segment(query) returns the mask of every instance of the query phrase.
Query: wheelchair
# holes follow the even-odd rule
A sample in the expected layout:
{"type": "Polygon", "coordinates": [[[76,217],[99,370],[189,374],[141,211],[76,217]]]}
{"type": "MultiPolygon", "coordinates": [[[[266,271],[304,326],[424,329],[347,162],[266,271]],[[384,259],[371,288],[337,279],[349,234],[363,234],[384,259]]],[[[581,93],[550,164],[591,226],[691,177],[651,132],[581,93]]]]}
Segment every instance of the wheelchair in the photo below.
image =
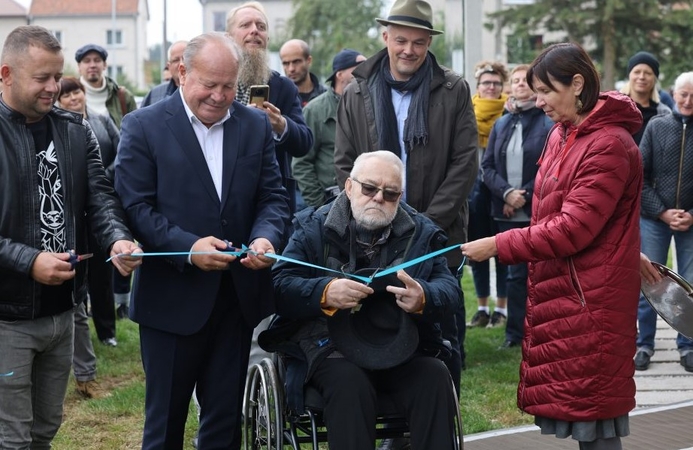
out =
{"type": "MultiPolygon", "coordinates": [[[[323,404],[321,396],[317,390],[309,386],[305,386],[304,393],[305,410],[301,415],[290,417],[285,403],[283,375],[284,371],[281,358],[275,354],[272,359],[266,358],[251,367],[248,373],[243,402],[243,438],[245,450],[283,449],[285,445],[295,450],[300,450],[303,444],[311,444],[313,450],[319,450],[319,444],[327,442],[327,433],[321,415],[323,404]]],[[[376,440],[409,436],[409,429],[404,417],[397,411],[392,400],[386,396],[378,397],[376,428],[376,440]]],[[[463,450],[463,437],[462,420],[459,409],[459,403],[455,401],[454,433],[454,450],[463,450]]]]}

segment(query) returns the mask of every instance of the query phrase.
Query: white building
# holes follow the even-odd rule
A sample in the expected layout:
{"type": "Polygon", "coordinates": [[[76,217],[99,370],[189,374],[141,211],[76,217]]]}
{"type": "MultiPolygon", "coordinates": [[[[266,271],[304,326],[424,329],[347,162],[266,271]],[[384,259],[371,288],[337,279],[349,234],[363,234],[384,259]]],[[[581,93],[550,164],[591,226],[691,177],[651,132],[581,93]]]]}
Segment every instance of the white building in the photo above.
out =
{"type": "Polygon", "coordinates": [[[146,26],[149,16],[147,0],[32,0],[28,16],[28,22],[33,25],[40,25],[53,32],[63,46],[65,57],[65,73],[77,73],[77,64],[74,58],[75,51],[83,45],[91,43],[103,46],[108,52],[107,64],[109,76],[116,79],[121,73],[139,89],[146,89],[144,73],[144,62],[148,55],[146,45],[146,26]],[[117,6],[113,12],[113,4],[117,6]]]}
{"type": "Polygon", "coordinates": [[[27,11],[23,6],[13,0],[0,0],[0,50],[2,47],[6,37],[12,30],[19,26],[27,24],[27,11]]]}

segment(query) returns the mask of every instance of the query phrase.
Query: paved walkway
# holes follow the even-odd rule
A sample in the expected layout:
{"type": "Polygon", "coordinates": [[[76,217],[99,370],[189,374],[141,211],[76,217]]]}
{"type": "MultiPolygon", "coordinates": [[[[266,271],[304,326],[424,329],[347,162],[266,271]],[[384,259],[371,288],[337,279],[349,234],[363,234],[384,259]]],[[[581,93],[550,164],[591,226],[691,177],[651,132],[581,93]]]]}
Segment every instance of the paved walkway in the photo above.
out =
{"type": "MultiPolygon", "coordinates": [[[[686,372],[680,364],[675,342],[676,334],[663,320],[659,319],[655,353],[648,371],[636,371],[635,377],[637,389],[636,396],[637,407],[631,414],[630,427],[631,435],[623,439],[623,450],[693,450],[693,373],[686,372]]],[[[571,439],[561,440],[551,436],[542,436],[536,426],[525,426],[510,429],[498,430],[465,436],[465,450],[497,450],[501,449],[524,450],[576,450],[579,444],[571,439]]]]}

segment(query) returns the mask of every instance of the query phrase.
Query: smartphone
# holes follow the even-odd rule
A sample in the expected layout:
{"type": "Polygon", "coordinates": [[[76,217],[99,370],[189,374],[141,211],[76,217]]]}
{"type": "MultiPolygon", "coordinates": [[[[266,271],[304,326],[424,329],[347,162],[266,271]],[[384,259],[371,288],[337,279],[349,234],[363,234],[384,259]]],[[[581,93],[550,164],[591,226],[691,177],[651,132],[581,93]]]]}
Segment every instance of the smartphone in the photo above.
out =
{"type": "Polygon", "coordinates": [[[249,103],[254,104],[261,108],[263,107],[263,102],[268,101],[269,99],[269,85],[254,85],[250,87],[250,96],[249,103]]]}

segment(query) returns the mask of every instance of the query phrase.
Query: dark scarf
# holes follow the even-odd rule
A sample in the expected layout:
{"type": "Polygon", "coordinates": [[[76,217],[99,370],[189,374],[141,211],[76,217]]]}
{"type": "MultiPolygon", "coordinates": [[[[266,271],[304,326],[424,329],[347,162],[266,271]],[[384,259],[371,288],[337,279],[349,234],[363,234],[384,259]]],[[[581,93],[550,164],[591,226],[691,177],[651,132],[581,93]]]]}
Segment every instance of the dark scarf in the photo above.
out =
{"type": "Polygon", "coordinates": [[[401,157],[397,121],[392,102],[391,89],[395,89],[401,92],[412,91],[412,96],[404,129],[403,138],[405,149],[409,150],[416,144],[420,143],[424,145],[428,144],[428,131],[427,122],[430,87],[432,76],[432,63],[430,54],[427,54],[425,61],[416,73],[408,81],[398,81],[394,80],[390,71],[390,61],[387,55],[381,60],[380,67],[375,72],[374,81],[372,85],[376,125],[379,136],[379,149],[389,150],[401,157]]]}

